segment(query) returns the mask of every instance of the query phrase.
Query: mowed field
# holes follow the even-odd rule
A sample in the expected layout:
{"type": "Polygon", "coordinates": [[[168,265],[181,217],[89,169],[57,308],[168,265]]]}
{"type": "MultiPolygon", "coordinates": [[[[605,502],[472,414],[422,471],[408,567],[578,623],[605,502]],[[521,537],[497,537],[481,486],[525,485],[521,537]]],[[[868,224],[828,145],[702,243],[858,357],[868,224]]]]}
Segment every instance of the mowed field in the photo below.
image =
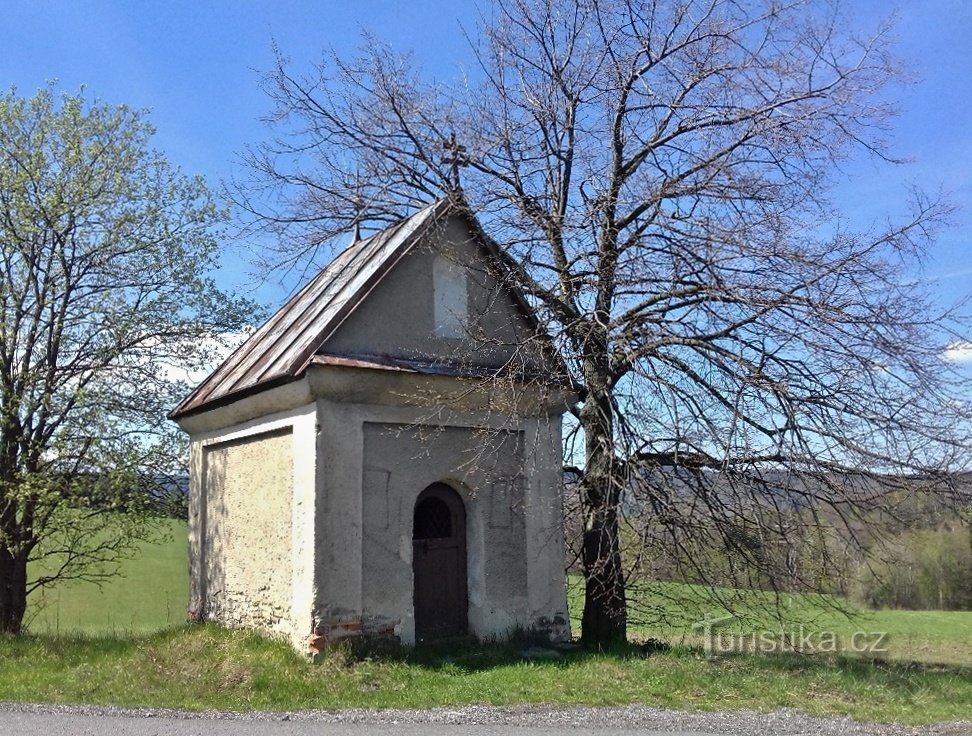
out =
{"type": "MultiPolygon", "coordinates": [[[[762,654],[795,652],[809,655],[832,653],[869,660],[885,660],[972,667],[972,611],[918,611],[863,608],[845,600],[820,596],[783,595],[778,601],[767,594],[749,591],[718,591],[734,600],[734,617],[712,602],[712,595],[694,586],[669,583],[651,583],[629,591],[629,637],[634,641],[657,640],[675,646],[702,648],[708,643],[716,654],[732,651],[762,654]],[[783,613],[784,624],[776,618],[777,603],[783,613]],[[713,622],[708,636],[704,631],[706,618],[713,622]]],[[[583,603],[583,580],[571,576],[568,587],[572,622],[577,634],[583,603]]]]}
{"type": "MultiPolygon", "coordinates": [[[[188,599],[187,536],[185,522],[170,520],[166,524],[164,541],[157,543],[140,545],[140,554],[121,563],[118,576],[100,585],[89,583],[66,583],[33,595],[29,601],[27,627],[31,634],[54,634],[125,635],[150,633],[185,622],[188,599]]],[[[36,576],[43,571],[34,568],[29,574],[36,576]]]]}
{"type": "MultiPolygon", "coordinates": [[[[838,602],[836,607],[818,604],[796,595],[782,601],[789,608],[790,621],[782,626],[767,614],[764,597],[757,593],[744,593],[746,616],[726,621],[713,628],[715,645],[770,649],[781,647],[786,639],[824,649],[834,643],[842,653],[880,659],[966,666],[972,666],[972,611],[941,611],[865,610],[838,602]],[[839,606],[856,613],[850,619],[837,610],[839,606]]],[[[27,627],[32,634],[134,635],[147,634],[185,623],[188,595],[186,525],[182,522],[171,520],[163,543],[142,545],[141,554],[123,563],[118,577],[100,586],[78,583],[61,586],[31,599],[27,627]]],[[[706,618],[719,619],[726,613],[713,605],[705,592],[686,585],[655,583],[631,592],[632,622],[629,633],[633,640],[656,639],[676,646],[703,647],[706,638],[699,624],[706,618]]],[[[573,575],[569,580],[569,600],[575,636],[579,631],[583,598],[582,581],[573,575]]]]}

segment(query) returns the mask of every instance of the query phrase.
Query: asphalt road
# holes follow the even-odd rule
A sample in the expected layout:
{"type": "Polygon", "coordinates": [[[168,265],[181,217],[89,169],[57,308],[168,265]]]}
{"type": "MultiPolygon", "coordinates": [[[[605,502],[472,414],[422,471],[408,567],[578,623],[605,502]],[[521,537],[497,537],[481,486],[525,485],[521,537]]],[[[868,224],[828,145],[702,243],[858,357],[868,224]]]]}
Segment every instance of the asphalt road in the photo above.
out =
{"type": "Polygon", "coordinates": [[[578,728],[564,725],[519,725],[503,724],[403,723],[394,719],[375,722],[348,722],[322,721],[297,715],[270,717],[261,716],[251,720],[234,717],[202,717],[177,715],[106,713],[4,711],[0,710],[0,735],[5,736],[354,736],[559,736],[567,731],[598,736],[632,736],[636,734],[647,736],[718,736],[710,732],[694,731],[664,731],[607,727],[578,728]]]}
{"type": "Polygon", "coordinates": [[[0,703],[0,736],[404,736],[582,736],[808,736],[917,736],[921,735],[972,736],[972,721],[917,728],[856,722],[848,718],[814,718],[788,710],[764,715],[750,712],[718,713],[686,713],[636,706],[606,709],[590,708],[548,709],[532,707],[504,708],[476,706],[428,711],[401,710],[277,713],[189,713],[161,710],[21,705],[0,703]]]}
{"type": "MultiPolygon", "coordinates": [[[[104,716],[86,715],[19,713],[2,713],[0,717],[0,733],[4,736],[272,736],[544,736],[558,736],[565,731],[560,727],[543,727],[492,725],[409,724],[379,723],[324,723],[312,721],[249,721],[202,719],[182,719],[175,717],[104,716]]],[[[584,730],[583,734],[595,734],[599,736],[631,736],[635,733],[653,736],[669,735],[675,732],[621,730],[613,729],[584,730]]],[[[678,736],[711,736],[705,732],[680,732],[678,736]]]]}

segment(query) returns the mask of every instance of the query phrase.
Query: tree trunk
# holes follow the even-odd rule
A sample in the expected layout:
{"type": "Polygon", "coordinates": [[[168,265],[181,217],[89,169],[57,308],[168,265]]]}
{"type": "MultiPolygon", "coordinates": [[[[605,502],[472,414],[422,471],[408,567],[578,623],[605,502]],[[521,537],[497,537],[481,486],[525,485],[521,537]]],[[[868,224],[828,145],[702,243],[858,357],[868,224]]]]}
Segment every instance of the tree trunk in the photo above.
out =
{"type": "MultiPolygon", "coordinates": [[[[626,641],[626,598],[619,537],[618,505],[620,496],[615,463],[613,428],[613,409],[609,392],[597,388],[606,386],[606,382],[588,380],[588,388],[580,418],[585,432],[586,460],[583,484],[584,496],[584,528],[582,554],[585,577],[585,598],[581,637],[587,647],[602,648],[626,641]]],[[[586,371],[588,379],[593,377],[591,372],[586,371]]]]}
{"type": "Polygon", "coordinates": [[[27,552],[12,553],[6,547],[0,546],[0,634],[20,634],[26,610],[27,592],[27,552]]]}
{"type": "Polygon", "coordinates": [[[583,539],[583,559],[586,583],[585,588],[585,601],[582,622],[582,639],[586,646],[601,648],[626,641],[626,602],[624,581],[620,554],[617,509],[605,509],[589,511],[583,539]]]}

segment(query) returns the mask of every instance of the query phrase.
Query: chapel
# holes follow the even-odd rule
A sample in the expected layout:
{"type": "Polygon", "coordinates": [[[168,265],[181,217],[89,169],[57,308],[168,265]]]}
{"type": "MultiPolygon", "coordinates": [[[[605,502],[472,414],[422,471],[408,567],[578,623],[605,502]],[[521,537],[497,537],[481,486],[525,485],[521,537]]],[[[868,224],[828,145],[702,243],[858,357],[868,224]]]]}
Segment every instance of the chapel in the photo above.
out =
{"type": "Polygon", "coordinates": [[[444,197],[368,238],[356,238],[169,414],[190,437],[189,547],[190,551],[190,618],[259,629],[306,649],[348,636],[395,638],[405,644],[463,636],[501,638],[515,631],[531,631],[555,641],[570,638],[565,591],[561,464],[561,416],[576,397],[548,337],[522,295],[511,284],[499,250],[463,202],[444,197]]]}

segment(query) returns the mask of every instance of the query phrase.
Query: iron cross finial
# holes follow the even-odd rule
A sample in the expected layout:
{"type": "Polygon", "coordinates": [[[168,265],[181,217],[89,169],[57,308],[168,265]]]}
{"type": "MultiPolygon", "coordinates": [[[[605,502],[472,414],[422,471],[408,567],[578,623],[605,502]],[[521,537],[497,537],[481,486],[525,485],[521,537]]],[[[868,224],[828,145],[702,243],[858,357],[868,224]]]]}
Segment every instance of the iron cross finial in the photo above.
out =
{"type": "Polygon", "coordinates": [[[443,148],[447,151],[447,155],[443,159],[443,163],[450,165],[450,183],[453,189],[458,192],[461,188],[459,169],[469,163],[466,155],[466,147],[457,141],[454,130],[448,140],[443,141],[443,148]]]}

